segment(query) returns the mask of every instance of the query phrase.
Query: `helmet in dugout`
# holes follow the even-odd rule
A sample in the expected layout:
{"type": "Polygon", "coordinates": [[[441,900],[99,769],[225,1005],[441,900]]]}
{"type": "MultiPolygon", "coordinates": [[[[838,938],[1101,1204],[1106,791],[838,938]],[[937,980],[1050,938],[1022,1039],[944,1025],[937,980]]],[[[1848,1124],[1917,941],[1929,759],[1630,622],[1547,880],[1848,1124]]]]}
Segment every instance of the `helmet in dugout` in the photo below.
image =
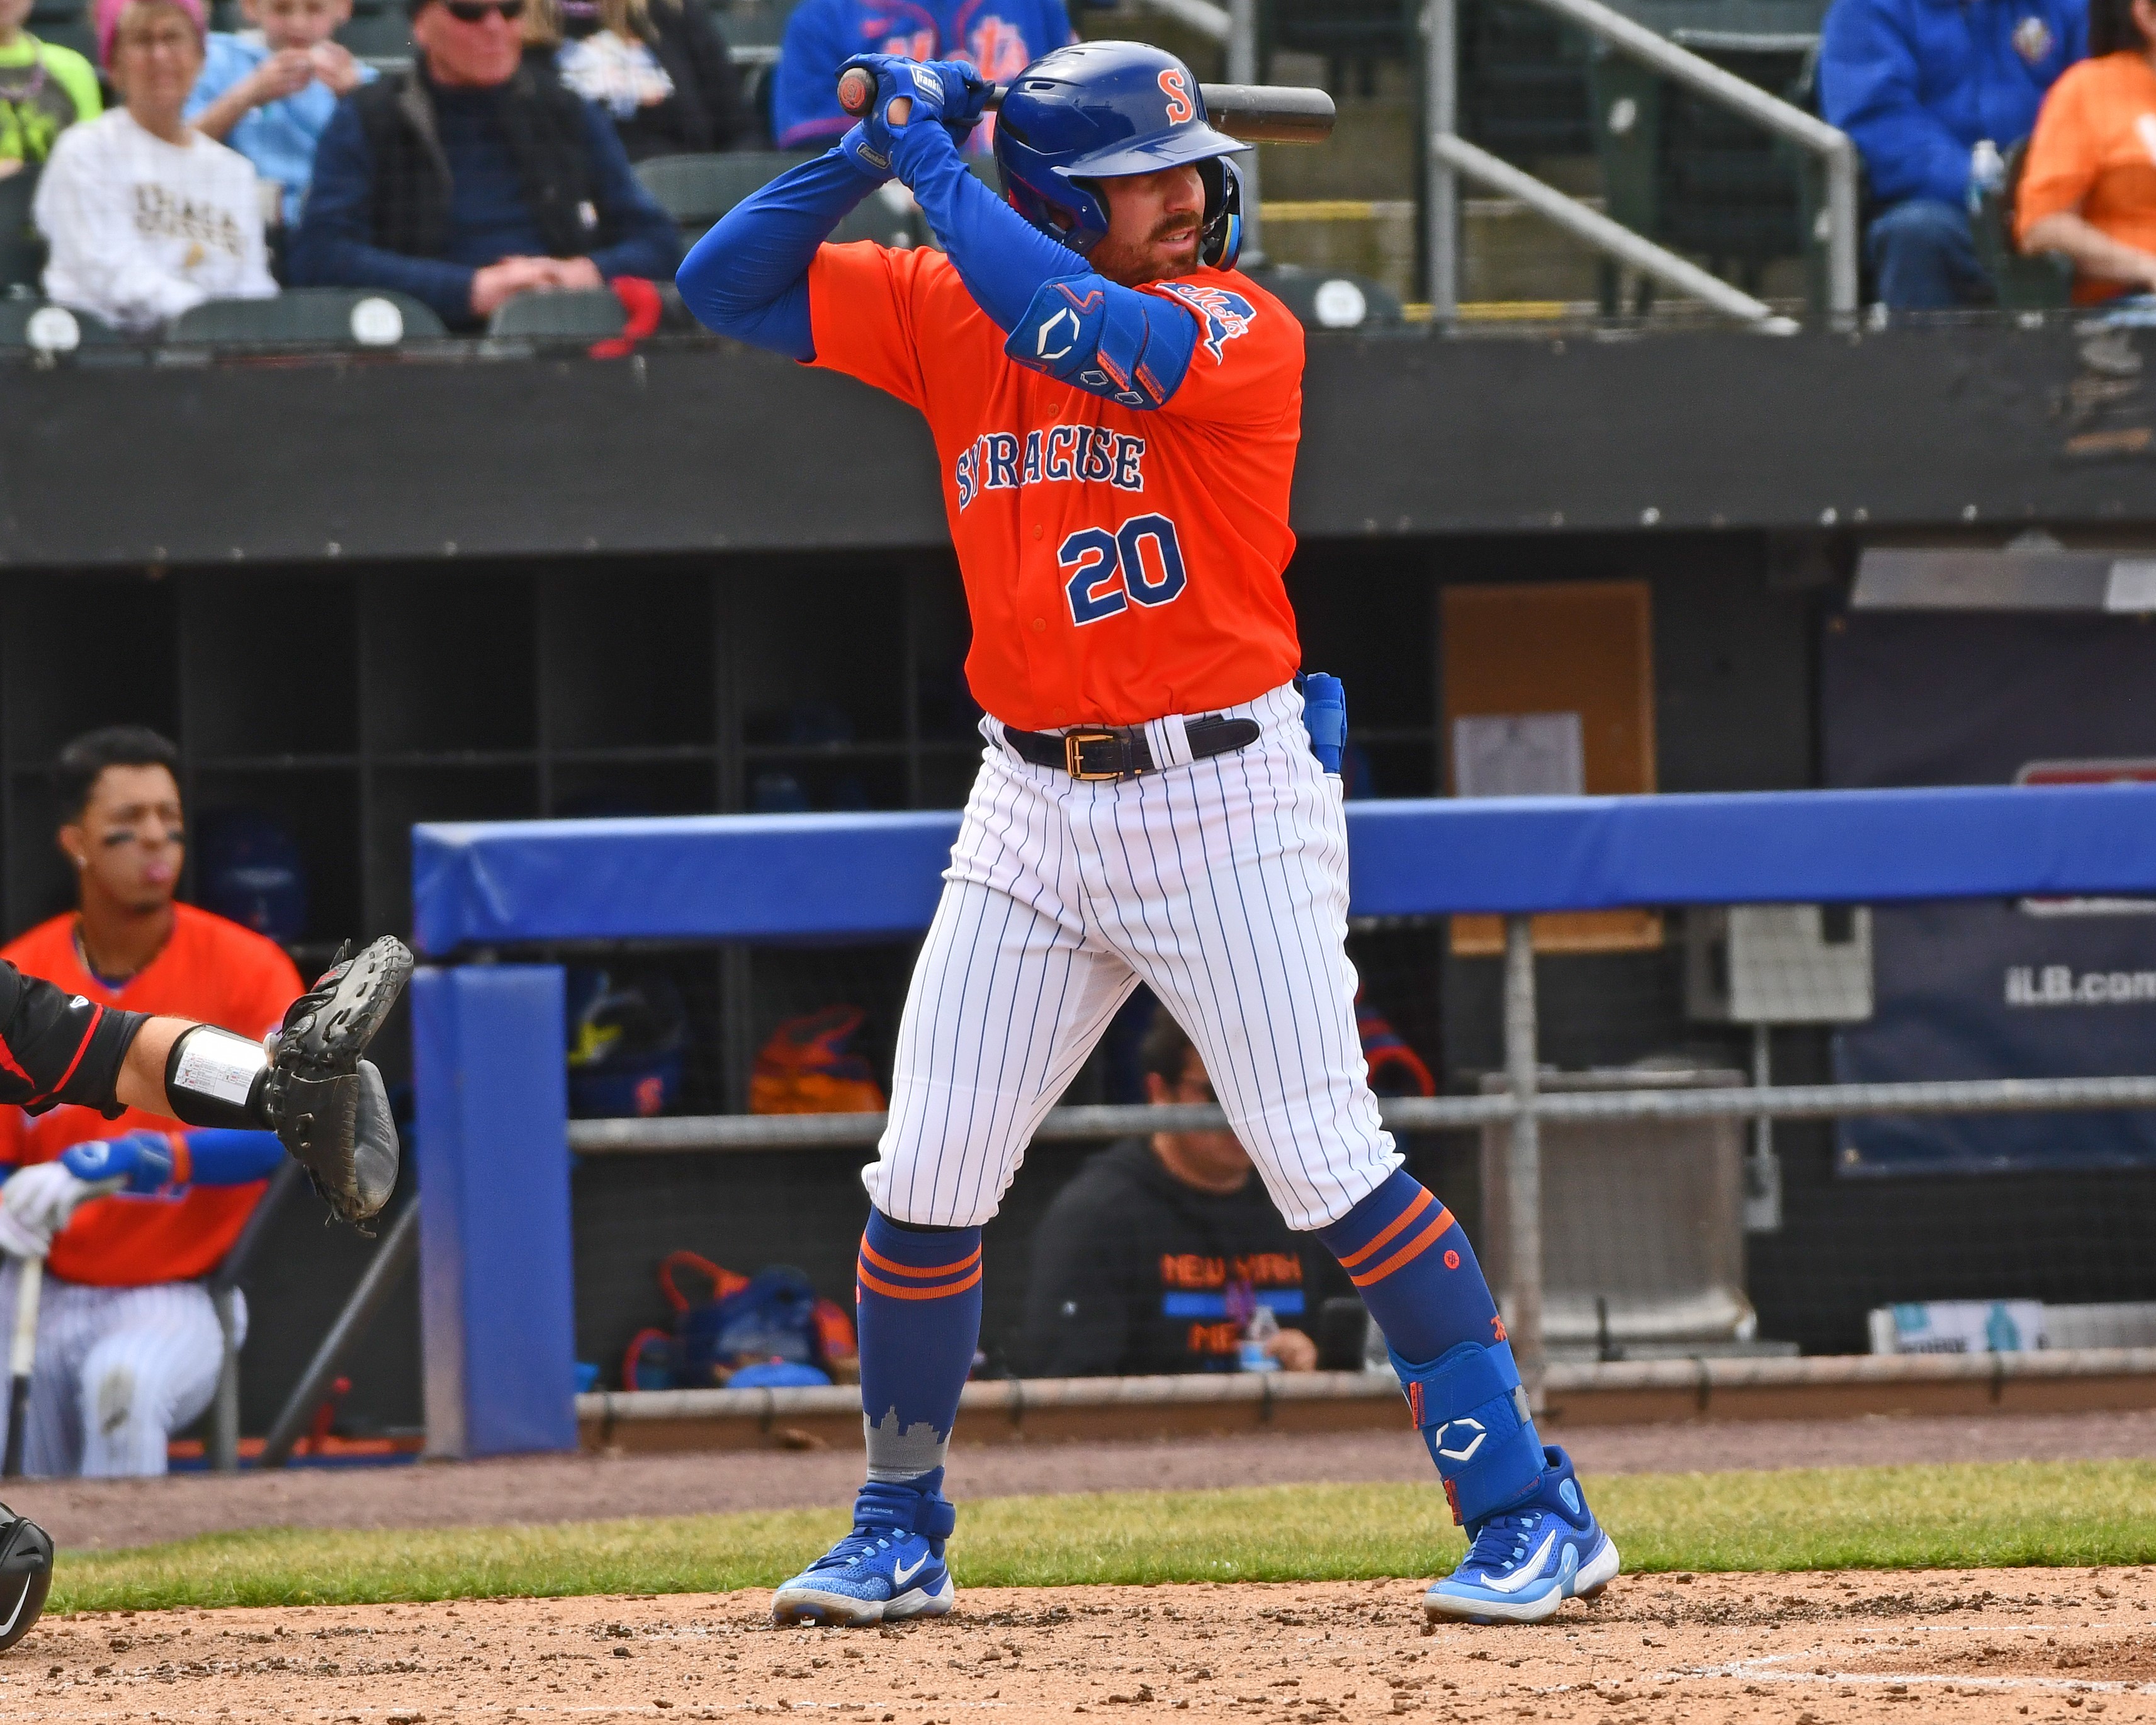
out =
{"type": "Polygon", "coordinates": [[[49,1591],[54,1563],[54,1546],[49,1535],[38,1526],[0,1504],[0,1652],[20,1640],[38,1618],[49,1591]]]}
{"type": "Polygon", "coordinates": [[[1198,167],[1207,194],[1199,251],[1201,262],[1214,268],[1232,269],[1241,241],[1241,182],[1228,157],[1250,147],[1212,128],[1198,81],[1177,56],[1144,44],[1104,41],[1078,43],[1050,52],[1012,80],[995,121],[994,152],[1005,193],[1019,213],[1047,235],[1086,255],[1107,233],[1108,212],[1096,181],[1190,164],[1198,167]]]}

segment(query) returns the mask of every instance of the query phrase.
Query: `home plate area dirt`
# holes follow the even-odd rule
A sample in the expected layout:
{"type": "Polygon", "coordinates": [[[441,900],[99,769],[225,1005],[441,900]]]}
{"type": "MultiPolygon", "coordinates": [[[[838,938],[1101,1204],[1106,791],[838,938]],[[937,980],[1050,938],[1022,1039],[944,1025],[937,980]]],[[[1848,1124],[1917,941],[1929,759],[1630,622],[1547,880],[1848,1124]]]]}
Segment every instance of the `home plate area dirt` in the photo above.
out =
{"type": "Polygon", "coordinates": [[[1424,1627],[1418,1585],[1404,1582],[972,1591],[949,1620],[880,1630],[774,1630],[762,1594],[94,1615],[47,1621],[0,1662],[0,1717],[10,1721],[300,1721],[313,1725],[444,1725],[447,1721],[686,1719],[790,1714],[913,1725],[975,1719],[1166,1716],[1329,1725],[1348,1720],[1655,1722],[1904,1720],[1926,1713],[1979,1722],[2156,1720],[2156,1579],[2149,1570],[2018,1570],[1928,1573],[1629,1577],[1542,1627],[1424,1627]]]}

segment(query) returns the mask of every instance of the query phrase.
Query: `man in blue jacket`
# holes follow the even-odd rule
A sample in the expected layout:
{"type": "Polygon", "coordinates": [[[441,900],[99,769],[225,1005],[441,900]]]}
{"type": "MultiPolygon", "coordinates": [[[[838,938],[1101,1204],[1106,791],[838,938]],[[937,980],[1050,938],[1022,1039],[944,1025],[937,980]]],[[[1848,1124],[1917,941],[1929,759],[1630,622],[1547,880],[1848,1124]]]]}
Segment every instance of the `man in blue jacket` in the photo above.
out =
{"type": "MultiPolygon", "coordinates": [[[[1033,60],[1073,39],[1064,0],[803,0],[789,17],[780,59],[773,75],[773,131],[780,149],[824,148],[855,123],[839,106],[834,89],[839,70],[850,56],[867,52],[896,54],[921,61],[947,58],[969,64],[990,83],[1007,82],[1033,60]]],[[[985,151],[993,141],[993,125],[978,127],[971,147],[985,151]]]]}
{"type": "Polygon", "coordinates": [[[1994,295],[1969,238],[1966,200],[1974,148],[1988,139],[2003,152],[2030,133],[2046,90],[2066,67],[2087,54],[2087,0],[1835,0],[1825,21],[1819,74],[1824,116],[1856,142],[1880,214],[1869,228],[1866,247],[1881,301],[1895,309],[1926,310],[1989,303],[1994,295]]]}
{"type": "Polygon", "coordinates": [[[318,145],[312,182],[288,259],[293,284],[400,290],[429,304],[451,328],[480,326],[508,300],[527,291],[597,287],[619,276],[665,280],[679,261],[675,225],[636,179],[606,113],[523,64],[520,18],[527,0],[413,0],[412,35],[421,53],[412,72],[365,85],[341,100],[318,145]]]}

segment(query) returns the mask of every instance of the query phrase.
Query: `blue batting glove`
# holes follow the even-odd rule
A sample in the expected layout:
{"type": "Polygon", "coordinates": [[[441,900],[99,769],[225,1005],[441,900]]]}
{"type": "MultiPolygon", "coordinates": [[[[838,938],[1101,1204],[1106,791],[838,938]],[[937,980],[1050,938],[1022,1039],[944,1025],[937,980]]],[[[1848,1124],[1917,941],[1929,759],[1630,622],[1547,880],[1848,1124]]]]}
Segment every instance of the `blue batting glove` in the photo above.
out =
{"type": "Polygon", "coordinates": [[[932,125],[941,126],[956,146],[962,148],[983,110],[991,86],[971,65],[955,60],[916,62],[901,56],[870,54],[850,57],[839,71],[857,68],[867,71],[876,81],[876,94],[869,114],[841,141],[841,146],[859,167],[875,174],[904,173],[897,161],[901,137],[932,125]],[[889,121],[890,104],[901,96],[911,100],[911,110],[904,125],[894,127],[889,121]]]}
{"type": "Polygon", "coordinates": [[[145,1194],[158,1191],[171,1179],[174,1164],[172,1147],[167,1134],[146,1130],[105,1141],[93,1141],[73,1146],[57,1160],[80,1180],[117,1190],[145,1194]]]}

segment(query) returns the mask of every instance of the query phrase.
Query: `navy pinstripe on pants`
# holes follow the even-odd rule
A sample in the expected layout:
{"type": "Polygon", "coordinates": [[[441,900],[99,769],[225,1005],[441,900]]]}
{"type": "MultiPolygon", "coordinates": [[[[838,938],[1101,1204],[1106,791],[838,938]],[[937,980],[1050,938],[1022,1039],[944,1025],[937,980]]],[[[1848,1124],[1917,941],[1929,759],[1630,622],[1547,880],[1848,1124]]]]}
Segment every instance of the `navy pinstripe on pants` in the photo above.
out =
{"type": "Polygon", "coordinates": [[[1024,762],[1004,744],[993,723],[937,910],[915,968],[898,1042],[890,1123],[863,1180],[877,1207],[902,1223],[975,1226],[994,1214],[1035,1127],[1078,1070],[1116,1009],[1142,979],[1191,1036],[1224,1108],[1290,1227],[1312,1230],[1342,1216],[1401,1163],[1371,1094],[1353,1014],[1357,978],[1347,956],[1348,857],[1340,788],[1310,753],[1298,693],[1288,685],[1226,713],[1258,720],[1262,734],[1243,750],[1192,762],[1178,718],[1147,726],[1159,770],[1129,781],[1083,782],[1024,762]]]}

